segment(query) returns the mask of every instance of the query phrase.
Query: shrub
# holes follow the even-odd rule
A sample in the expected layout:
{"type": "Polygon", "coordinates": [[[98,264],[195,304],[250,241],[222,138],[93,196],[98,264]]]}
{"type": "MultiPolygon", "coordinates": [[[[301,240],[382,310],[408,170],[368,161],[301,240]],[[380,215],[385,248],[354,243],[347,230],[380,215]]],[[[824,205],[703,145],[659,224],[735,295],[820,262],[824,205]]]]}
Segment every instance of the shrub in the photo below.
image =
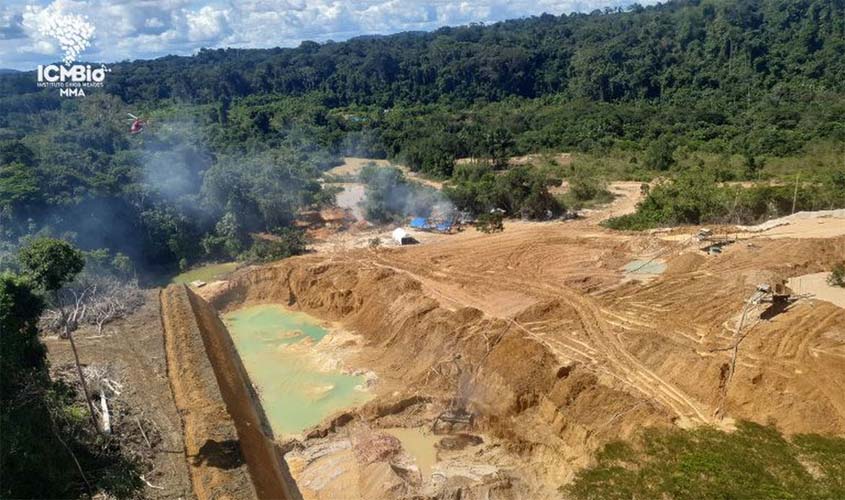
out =
{"type": "Polygon", "coordinates": [[[787,185],[758,185],[751,187],[728,186],[718,183],[715,175],[711,170],[695,167],[678,172],[673,178],[663,181],[650,189],[635,213],[610,219],[603,224],[614,229],[642,230],[664,225],[715,223],[732,224],[752,224],[791,213],[794,202],[796,210],[818,210],[845,206],[845,189],[839,189],[835,177],[809,182],[801,186],[794,200],[794,187],[787,185]]]}
{"type": "Polygon", "coordinates": [[[828,283],[832,286],[842,287],[845,288],[845,261],[837,264],[833,267],[831,272],[827,279],[828,283]]]}
{"type": "Polygon", "coordinates": [[[545,219],[563,212],[566,208],[549,191],[549,187],[560,184],[561,180],[531,166],[520,166],[512,168],[502,175],[496,175],[488,165],[462,165],[456,172],[452,185],[445,190],[446,195],[459,210],[477,214],[483,214],[491,210],[501,209],[510,215],[518,215],[531,219],[545,219]]]}
{"type": "Polygon", "coordinates": [[[666,136],[662,136],[650,144],[646,151],[645,160],[645,166],[650,169],[660,171],[667,171],[675,164],[674,153],[676,148],[670,139],[666,136]]]}
{"type": "Polygon", "coordinates": [[[608,190],[606,181],[585,169],[575,169],[573,174],[569,178],[569,191],[564,197],[572,208],[576,210],[588,206],[598,204],[607,203],[613,200],[613,194],[608,190]]]}
{"type": "Polygon", "coordinates": [[[497,211],[495,212],[483,214],[479,216],[476,222],[476,230],[487,234],[504,231],[503,214],[497,211]]]}
{"type": "Polygon", "coordinates": [[[306,248],[306,240],[303,232],[295,229],[286,229],[281,231],[270,239],[266,238],[256,238],[252,246],[245,257],[247,261],[256,262],[267,262],[279,260],[304,253],[306,248]]]}
{"type": "Polygon", "coordinates": [[[688,498],[752,498],[756,499],[805,498],[841,498],[844,492],[842,480],[843,467],[841,457],[845,447],[843,438],[814,435],[797,435],[790,441],[774,428],[746,422],[739,422],[736,431],[730,434],[711,428],[690,430],[670,429],[647,429],[632,443],[610,442],[597,455],[595,464],[579,472],[572,483],[560,489],[567,497],[578,499],[688,498]],[[812,463],[818,474],[810,473],[804,463],[812,463]]]}
{"type": "Polygon", "coordinates": [[[385,168],[367,164],[362,170],[360,176],[361,180],[365,185],[365,197],[362,203],[366,219],[376,223],[386,223],[395,222],[409,215],[426,217],[430,215],[433,208],[443,201],[443,195],[431,188],[408,181],[404,175],[399,169],[391,167],[385,168]]]}
{"type": "Polygon", "coordinates": [[[673,225],[682,224],[698,224],[716,219],[718,216],[727,214],[725,199],[726,190],[719,188],[712,173],[699,168],[693,168],[682,172],[670,180],[664,181],[653,187],[638,206],[637,212],[608,220],[604,225],[616,229],[628,229],[639,230],[651,228],[663,224],[673,225]]]}

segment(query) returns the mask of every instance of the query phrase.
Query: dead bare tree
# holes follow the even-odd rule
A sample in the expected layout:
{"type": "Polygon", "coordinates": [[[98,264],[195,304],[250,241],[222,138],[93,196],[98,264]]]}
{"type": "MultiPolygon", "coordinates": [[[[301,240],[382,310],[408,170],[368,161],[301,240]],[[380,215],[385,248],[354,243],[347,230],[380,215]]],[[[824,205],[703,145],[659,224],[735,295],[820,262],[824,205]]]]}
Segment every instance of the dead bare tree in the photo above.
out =
{"type": "Polygon", "coordinates": [[[91,324],[96,326],[101,335],[104,324],[129,314],[143,304],[143,297],[136,282],[123,282],[112,276],[96,276],[85,274],[53,293],[53,304],[41,318],[43,328],[57,332],[61,338],[69,340],[84,395],[94,427],[98,432],[102,432],[97,424],[91,395],[81,365],[73,333],[83,324],[91,324]]]}
{"type": "Polygon", "coordinates": [[[126,316],[143,304],[143,297],[135,281],[123,282],[114,278],[102,279],[90,302],[90,316],[89,322],[97,327],[98,334],[102,334],[103,326],[112,321],[126,316]]]}
{"type": "Polygon", "coordinates": [[[108,365],[90,365],[85,367],[84,371],[86,378],[91,383],[92,393],[99,396],[100,404],[100,410],[102,425],[102,432],[109,435],[112,431],[111,416],[109,409],[108,399],[121,394],[123,384],[111,378],[113,376],[108,365]]]}
{"type": "Polygon", "coordinates": [[[144,304],[143,296],[135,281],[123,281],[110,276],[85,276],[58,292],[55,306],[47,311],[42,319],[42,326],[49,330],[56,331],[63,338],[68,338],[69,333],[76,331],[83,323],[96,326],[98,334],[102,334],[104,326],[110,322],[126,316],[144,304]]]}
{"type": "Polygon", "coordinates": [[[65,302],[62,299],[62,290],[55,290],[54,295],[55,307],[59,309],[57,313],[59,320],[60,336],[69,340],[74,357],[75,365],[80,381],[88,408],[92,424],[96,432],[101,432],[97,424],[94,409],[89,390],[84,376],[75,342],[73,336],[73,332],[77,327],[80,318],[84,318],[86,308],[84,302],[85,293],[72,293],[74,300],[65,302]],[[71,304],[73,307],[72,311],[70,308],[71,304]],[[64,304],[68,305],[67,309],[64,304]]]}

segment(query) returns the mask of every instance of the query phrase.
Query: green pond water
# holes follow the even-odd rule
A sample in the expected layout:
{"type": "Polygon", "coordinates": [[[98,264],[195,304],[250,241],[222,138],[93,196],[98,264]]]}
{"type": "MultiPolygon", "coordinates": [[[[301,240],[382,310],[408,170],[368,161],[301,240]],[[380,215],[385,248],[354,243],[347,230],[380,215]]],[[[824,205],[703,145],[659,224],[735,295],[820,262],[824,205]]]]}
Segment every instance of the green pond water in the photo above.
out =
{"type": "Polygon", "coordinates": [[[623,267],[625,271],[631,274],[661,274],[666,270],[667,266],[664,262],[656,260],[634,260],[623,267]]]}
{"type": "Polygon", "coordinates": [[[264,410],[277,438],[297,435],[307,428],[317,424],[336,411],[363,403],[371,396],[360,388],[365,384],[364,377],[351,375],[323,367],[314,352],[315,347],[328,333],[316,319],[304,313],[291,311],[277,305],[261,305],[240,309],[225,315],[224,320],[253,383],[258,389],[264,410]]]}

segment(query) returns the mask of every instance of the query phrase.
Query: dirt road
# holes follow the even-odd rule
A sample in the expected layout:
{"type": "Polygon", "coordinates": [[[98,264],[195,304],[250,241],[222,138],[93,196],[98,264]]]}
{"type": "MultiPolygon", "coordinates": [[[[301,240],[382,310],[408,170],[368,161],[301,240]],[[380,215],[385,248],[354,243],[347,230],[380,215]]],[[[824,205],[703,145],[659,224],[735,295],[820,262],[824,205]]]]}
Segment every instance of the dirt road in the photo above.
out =
{"type": "MultiPolygon", "coordinates": [[[[755,236],[752,246],[744,243],[731,246],[720,256],[705,256],[687,236],[668,241],[652,235],[614,232],[596,226],[603,218],[633,210],[639,195],[638,182],[614,187],[622,194],[615,203],[578,221],[544,223],[508,222],[502,234],[486,235],[470,230],[454,235],[434,238],[417,247],[397,249],[370,249],[333,255],[331,259],[364,268],[384,268],[404,273],[420,283],[425,293],[453,311],[465,306],[479,309],[489,317],[508,319],[528,336],[541,341],[563,361],[577,361],[636,395],[664,406],[677,416],[678,425],[726,423],[715,415],[719,403],[720,367],[730,359],[725,347],[731,345],[739,311],[758,283],[823,270],[845,254],[845,237],[821,239],[755,236]],[[629,283],[621,267],[636,259],[647,261],[658,259],[668,265],[666,273],[643,283],[629,283]]],[[[763,320],[764,309],[755,310],[757,317],[740,351],[737,377],[729,389],[729,416],[776,422],[788,431],[845,430],[845,395],[827,389],[845,385],[844,347],[845,311],[820,301],[802,300],[782,314],[763,320]]]]}
{"type": "Polygon", "coordinates": [[[425,178],[416,173],[411,171],[407,166],[391,162],[388,160],[363,158],[357,157],[343,157],[344,163],[327,171],[327,174],[338,176],[357,176],[361,169],[368,164],[373,164],[379,167],[385,167],[392,166],[402,171],[405,176],[419,183],[439,190],[443,188],[443,183],[441,182],[425,178]]]}

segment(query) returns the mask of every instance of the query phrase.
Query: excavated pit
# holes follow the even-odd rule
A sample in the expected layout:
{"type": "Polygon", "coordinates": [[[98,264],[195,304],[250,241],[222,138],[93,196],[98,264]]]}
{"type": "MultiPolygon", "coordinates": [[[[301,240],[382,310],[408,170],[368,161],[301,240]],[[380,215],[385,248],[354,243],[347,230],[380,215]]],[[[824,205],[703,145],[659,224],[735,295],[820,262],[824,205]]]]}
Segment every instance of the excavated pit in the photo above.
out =
{"type": "Polygon", "coordinates": [[[341,344],[348,336],[304,313],[271,304],[252,306],[231,311],[222,317],[258,393],[276,439],[295,438],[308,428],[315,426],[333,414],[366,402],[371,396],[367,389],[368,379],[362,369],[353,374],[346,370],[338,354],[348,350],[341,344]]]}
{"type": "MultiPolygon", "coordinates": [[[[569,479],[576,469],[586,464],[592,451],[609,439],[629,436],[643,425],[670,425],[672,415],[652,404],[640,404],[636,398],[603,382],[594,369],[570,362],[564,364],[542,343],[531,338],[511,321],[487,317],[479,310],[470,308],[448,309],[426,295],[419,282],[399,272],[385,268],[365,269],[310,260],[305,258],[241,272],[223,286],[218,286],[208,298],[219,311],[231,311],[253,304],[278,304],[338,323],[362,336],[363,343],[355,364],[373,369],[378,374],[377,397],[356,411],[346,413],[310,433],[296,448],[306,448],[304,463],[316,463],[316,458],[307,454],[308,446],[338,448],[330,458],[336,461],[350,460],[359,451],[361,436],[382,436],[384,428],[425,426],[429,428],[458,401],[472,416],[472,425],[452,429],[457,436],[466,431],[486,435],[491,448],[502,449],[480,461],[468,463],[465,455],[448,456],[435,466],[433,476],[416,482],[400,476],[384,480],[391,487],[375,491],[359,470],[356,489],[364,497],[390,497],[399,493],[441,496],[458,491],[470,497],[495,492],[494,497],[554,496],[554,487],[569,479]],[[596,429],[597,417],[617,414],[613,426],[596,429]],[[331,437],[349,434],[349,445],[331,437]],[[478,476],[468,471],[487,471],[478,476]]],[[[308,467],[291,466],[305,498],[330,498],[331,485],[307,486],[308,467]]],[[[342,468],[322,471],[326,475],[342,475],[342,468]]],[[[397,456],[389,456],[387,461],[396,468],[397,456]]],[[[358,460],[356,467],[364,469],[369,465],[358,460]]]]}
{"type": "MultiPolygon", "coordinates": [[[[340,257],[312,255],[239,271],[227,282],[210,284],[199,291],[221,314],[255,304],[278,304],[337,324],[358,336],[350,367],[371,369],[378,375],[374,399],[356,409],[335,414],[297,440],[284,442],[285,460],[303,498],[426,496],[436,498],[551,498],[608,440],[629,438],[645,426],[721,425],[715,410],[723,408],[727,416],[774,424],[786,433],[815,432],[838,434],[845,430],[845,401],[835,388],[841,381],[844,312],[828,303],[805,300],[774,319],[756,321],[745,343],[729,390],[724,391],[718,374],[730,355],[722,349],[732,341],[732,327],[750,288],[770,278],[818,271],[843,254],[845,240],[788,241],[758,240],[713,258],[691,253],[676,243],[596,235],[565,237],[552,226],[528,226],[478,242],[471,234],[443,244],[396,251],[356,251],[340,257]],[[431,429],[440,415],[471,414],[471,425],[449,430],[437,443],[435,464],[424,464],[431,477],[425,477],[390,429],[431,429]],[[659,252],[666,258],[666,271],[647,283],[625,281],[619,269],[645,251],[659,252]],[[453,446],[458,435],[473,446],[453,446]],[[540,254],[547,265],[535,265],[540,254]]],[[[213,309],[205,306],[198,309],[215,317],[199,323],[220,323],[213,309]]]]}

